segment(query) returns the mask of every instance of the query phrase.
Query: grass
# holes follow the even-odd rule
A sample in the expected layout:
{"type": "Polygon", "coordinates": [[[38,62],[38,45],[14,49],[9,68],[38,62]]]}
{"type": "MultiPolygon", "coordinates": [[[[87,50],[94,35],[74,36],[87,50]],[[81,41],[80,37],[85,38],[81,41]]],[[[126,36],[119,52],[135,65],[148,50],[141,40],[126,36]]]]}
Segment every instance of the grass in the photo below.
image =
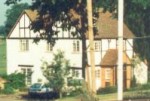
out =
{"type": "Polygon", "coordinates": [[[117,93],[112,93],[108,94],[104,94],[100,95],[102,94],[96,96],[101,100],[99,101],[106,101],[113,100],[117,100],[117,93]]]}
{"type": "Polygon", "coordinates": [[[78,97],[66,97],[62,98],[57,100],[58,101],[80,101],[82,100],[78,97]]]}
{"type": "MultiPolygon", "coordinates": [[[[97,98],[101,99],[99,100],[102,101],[108,101],[117,100],[117,93],[110,93],[112,94],[107,94],[97,95],[97,98]]],[[[58,101],[81,101],[81,98],[78,96],[74,96],[76,97],[66,97],[59,99],[56,100],[58,101]]]]}
{"type": "Polygon", "coordinates": [[[4,39],[0,39],[0,74],[5,74],[6,72],[6,40],[4,39]]]}

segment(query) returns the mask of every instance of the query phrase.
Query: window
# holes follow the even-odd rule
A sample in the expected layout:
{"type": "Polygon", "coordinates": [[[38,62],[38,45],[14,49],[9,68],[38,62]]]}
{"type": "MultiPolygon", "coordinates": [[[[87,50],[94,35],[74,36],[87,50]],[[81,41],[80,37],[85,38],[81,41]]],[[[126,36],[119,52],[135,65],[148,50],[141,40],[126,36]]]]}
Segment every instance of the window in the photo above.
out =
{"type": "Polygon", "coordinates": [[[100,78],[100,70],[96,70],[95,73],[96,78],[100,78]]]}
{"type": "Polygon", "coordinates": [[[79,41],[73,41],[73,52],[79,52],[80,50],[80,45],[79,41]]]}
{"type": "Polygon", "coordinates": [[[100,51],[100,43],[99,42],[95,42],[95,51],[100,51]]]}
{"type": "Polygon", "coordinates": [[[109,87],[110,86],[110,82],[105,82],[106,87],[109,87]]]}
{"type": "Polygon", "coordinates": [[[31,78],[32,72],[31,68],[21,68],[22,73],[24,74],[26,78],[25,79],[25,84],[27,85],[31,85],[31,78]]]}
{"type": "Polygon", "coordinates": [[[49,43],[47,43],[46,50],[49,52],[53,51],[53,46],[49,43]]]}
{"type": "Polygon", "coordinates": [[[72,73],[73,77],[79,77],[79,71],[77,70],[73,70],[72,73]]]}
{"type": "Polygon", "coordinates": [[[112,69],[108,68],[106,69],[105,70],[105,79],[109,80],[111,77],[111,70],[112,69]]]}
{"type": "Polygon", "coordinates": [[[28,40],[20,40],[20,51],[28,51],[29,49],[29,44],[28,40]]]}

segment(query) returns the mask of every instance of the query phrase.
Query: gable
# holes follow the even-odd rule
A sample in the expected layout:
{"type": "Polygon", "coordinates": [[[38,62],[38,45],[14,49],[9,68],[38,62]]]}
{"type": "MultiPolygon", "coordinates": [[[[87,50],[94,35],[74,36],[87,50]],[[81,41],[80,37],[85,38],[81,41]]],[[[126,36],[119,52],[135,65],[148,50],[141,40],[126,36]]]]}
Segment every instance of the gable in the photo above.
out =
{"type": "MultiPolygon", "coordinates": [[[[106,66],[116,66],[117,65],[118,57],[118,53],[117,49],[108,49],[101,62],[100,65],[105,67],[106,66]]],[[[131,62],[129,58],[125,52],[123,54],[123,63],[126,64],[131,64],[131,62]]]]}
{"type": "Polygon", "coordinates": [[[15,24],[8,35],[7,38],[15,38],[13,39],[20,38],[29,38],[36,37],[36,34],[32,34],[33,32],[30,28],[31,21],[32,22],[35,18],[35,16],[31,16],[32,14],[35,15],[35,13],[30,14],[31,10],[30,12],[27,10],[28,11],[24,10],[26,11],[22,12],[15,24]]]}

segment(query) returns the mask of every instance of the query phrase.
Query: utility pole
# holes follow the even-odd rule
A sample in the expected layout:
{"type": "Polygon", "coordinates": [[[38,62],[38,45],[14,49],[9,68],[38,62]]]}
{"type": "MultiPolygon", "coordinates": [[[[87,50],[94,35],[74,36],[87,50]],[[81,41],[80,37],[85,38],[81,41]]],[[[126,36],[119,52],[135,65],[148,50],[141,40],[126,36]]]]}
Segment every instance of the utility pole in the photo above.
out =
{"type": "Polygon", "coordinates": [[[88,15],[87,13],[88,17],[88,35],[90,47],[90,58],[91,72],[91,78],[89,78],[93,80],[90,80],[91,84],[90,82],[91,86],[90,88],[92,89],[92,93],[96,94],[94,93],[96,93],[96,89],[95,85],[96,87],[95,80],[95,63],[94,48],[94,43],[93,28],[93,23],[92,8],[92,0],[87,0],[87,11],[88,15]]]}
{"type": "Polygon", "coordinates": [[[123,11],[124,5],[124,0],[118,0],[118,77],[117,75],[118,79],[117,82],[118,80],[118,100],[123,100],[123,21],[124,9],[123,11]]]}

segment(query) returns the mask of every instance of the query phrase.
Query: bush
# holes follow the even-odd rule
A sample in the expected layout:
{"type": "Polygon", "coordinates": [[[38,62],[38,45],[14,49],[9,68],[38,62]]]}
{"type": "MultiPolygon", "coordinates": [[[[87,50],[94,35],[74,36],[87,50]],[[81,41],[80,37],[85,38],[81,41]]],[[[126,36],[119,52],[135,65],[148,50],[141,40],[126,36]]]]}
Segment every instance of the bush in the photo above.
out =
{"type": "Polygon", "coordinates": [[[76,96],[81,94],[82,92],[82,88],[78,88],[70,92],[69,96],[76,96]]]}
{"type": "Polygon", "coordinates": [[[146,84],[140,85],[139,88],[141,90],[146,90],[150,89],[150,83],[148,83],[146,84]]]}
{"type": "Polygon", "coordinates": [[[69,84],[67,84],[70,89],[69,92],[66,93],[70,95],[68,96],[74,96],[78,95],[82,93],[82,86],[84,81],[82,80],[84,79],[76,79],[68,78],[68,82],[67,83],[69,84]]]}
{"type": "Polygon", "coordinates": [[[128,91],[134,91],[138,90],[136,91],[141,90],[149,90],[150,88],[150,83],[146,83],[148,84],[138,84],[134,87],[130,87],[132,88],[125,90],[128,91]]]}
{"type": "Polygon", "coordinates": [[[23,87],[25,87],[25,75],[20,73],[15,73],[8,75],[8,76],[7,80],[9,85],[11,85],[11,87],[15,89],[19,89],[23,87]]]}
{"type": "Polygon", "coordinates": [[[136,81],[136,79],[134,75],[131,81],[131,87],[133,87],[137,86],[136,81]]]}
{"type": "Polygon", "coordinates": [[[100,88],[97,92],[97,94],[104,94],[113,93],[117,92],[117,87],[113,86],[111,86],[104,88],[100,88]]]}
{"type": "Polygon", "coordinates": [[[1,90],[0,93],[3,94],[13,94],[14,92],[14,90],[11,86],[5,85],[5,89],[1,90]]]}
{"type": "Polygon", "coordinates": [[[1,75],[1,77],[3,77],[7,82],[5,84],[5,88],[2,90],[0,92],[6,94],[11,94],[15,92],[15,90],[19,90],[20,89],[25,88],[25,75],[24,75],[20,73],[13,73],[9,75],[1,75]]]}
{"type": "Polygon", "coordinates": [[[68,79],[68,86],[74,86],[74,87],[78,86],[82,86],[83,80],[81,79],[68,79]]]}

